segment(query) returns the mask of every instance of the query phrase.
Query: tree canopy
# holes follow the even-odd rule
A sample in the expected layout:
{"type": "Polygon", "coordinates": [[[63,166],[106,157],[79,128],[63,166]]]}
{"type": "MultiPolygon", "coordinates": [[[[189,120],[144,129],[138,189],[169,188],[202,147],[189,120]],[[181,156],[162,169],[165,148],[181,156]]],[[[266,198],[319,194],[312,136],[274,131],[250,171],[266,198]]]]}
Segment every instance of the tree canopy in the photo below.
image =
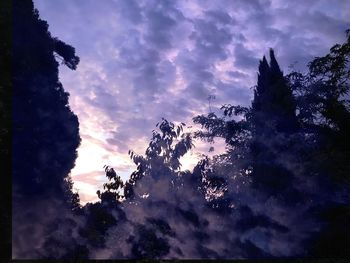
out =
{"type": "Polygon", "coordinates": [[[32,1],[14,1],[13,10],[15,18],[13,22],[13,58],[12,62],[13,74],[13,109],[12,113],[13,127],[13,158],[15,162],[13,166],[13,180],[14,192],[28,197],[43,195],[61,195],[63,191],[63,182],[73,167],[77,154],[76,150],[80,143],[79,130],[79,125],[77,117],[71,110],[68,104],[68,94],[63,88],[58,77],[58,63],[55,57],[57,53],[70,69],[75,69],[80,59],[75,54],[74,48],[51,36],[48,30],[48,24],[39,18],[38,11],[34,9],[32,1]]]}
{"type": "Polygon", "coordinates": [[[349,176],[350,147],[348,136],[350,128],[349,79],[350,31],[346,32],[346,42],[332,47],[327,55],[316,58],[309,63],[307,72],[294,72],[284,75],[277,61],[274,51],[270,50],[270,61],[263,57],[258,68],[257,84],[254,89],[254,96],[250,106],[231,105],[229,101],[221,107],[222,115],[212,112],[194,117],[193,122],[202,128],[190,133],[184,124],[162,119],[153,131],[150,142],[143,155],[130,150],[129,154],[136,167],[125,182],[109,164],[104,167],[107,181],[97,193],[99,201],[80,206],[78,194],[72,191],[73,182],[69,175],[77,156],[76,150],[80,142],[78,118],[69,107],[67,94],[58,78],[59,62],[75,71],[79,62],[73,47],[50,35],[47,22],[41,20],[31,1],[15,1],[14,5],[13,52],[13,196],[14,203],[13,224],[13,244],[15,256],[19,258],[62,259],[112,258],[117,259],[245,259],[350,257],[348,223],[350,219],[349,176]],[[211,158],[204,156],[191,171],[181,169],[181,159],[194,147],[196,138],[211,143],[218,138],[224,138],[227,150],[211,158]]]}
{"type": "Polygon", "coordinates": [[[37,11],[30,0],[13,1],[12,50],[12,192],[12,248],[13,256],[21,258],[46,258],[47,256],[41,251],[32,248],[40,246],[54,257],[61,257],[80,249],[75,240],[58,241],[62,232],[70,233],[75,226],[71,219],[72,215],[70,210],[76,211],[80,209],[79,196],[72,192],[72,182],[69,174],[74,165],[77,154],[77,148],[80,144],[79,123],[76,115],[71,110],[68,103],[69,94],[64,90],[58,76],[59,60],[72,69],[76,69],[79,59],[75,54],[74,48],[51,36],[46,22],[40,19],[37,11]]]}

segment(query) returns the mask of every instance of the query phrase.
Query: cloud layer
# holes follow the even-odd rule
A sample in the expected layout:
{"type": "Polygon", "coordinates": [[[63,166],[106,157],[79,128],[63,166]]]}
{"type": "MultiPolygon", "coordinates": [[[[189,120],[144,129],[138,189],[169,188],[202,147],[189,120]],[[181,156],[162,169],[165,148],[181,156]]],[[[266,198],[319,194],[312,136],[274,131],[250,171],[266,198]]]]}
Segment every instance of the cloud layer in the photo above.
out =
{"type": "MultiPolygon", "coordinates": [[[[34,0],[42,18],[48,21],[52,35],[74,46],[81,60],[77,71],[73,72],[61,67],[60,77],[65,89],[70,92],[70,105],[79,118],[82,141],[76,166],[72,173],[74,180],[97,186],[102,184],[98,176],[104,164],[113,165],[125,179],[134,166],[128,159],[127,152],[130,148],[139,153],[143,153],[156,123],[163,117],[176,122],[185,122],[191,126],[191,118],[198,114],[209,113],[208,96],[214,94],[216,99],[211,102],[212,109],[216,110],[224,103],[248,105],[252,94],[251,87],[255,84],[258,61],[271,47],[275,49],[280,66],[287,71],[288,66],[297,62],[294,68],[303,70],[311,57],[323,55],[334,43],[343,41],[345,29],[350,26],[349,17],[346,11],[350,9],[350,2],[341,0],[329,2],[325,0],[301,1],[262,0],[248,1],[239,0],[201,1],[146,1],[120,0],[112,1],[68,0],[54,1],[34,0]],[[95,175],[87,176],[87,173],[95,171],[95,175]]],[[[91,194],[82,201],[92,200],[93,193],[87,189],[84,194],[91,194]]],[[[203,151],[206,147],[200,145],[199,149],[203,151]]],[[[187,157],[193,161],[195,152],[192,157],[187,157]]]]}

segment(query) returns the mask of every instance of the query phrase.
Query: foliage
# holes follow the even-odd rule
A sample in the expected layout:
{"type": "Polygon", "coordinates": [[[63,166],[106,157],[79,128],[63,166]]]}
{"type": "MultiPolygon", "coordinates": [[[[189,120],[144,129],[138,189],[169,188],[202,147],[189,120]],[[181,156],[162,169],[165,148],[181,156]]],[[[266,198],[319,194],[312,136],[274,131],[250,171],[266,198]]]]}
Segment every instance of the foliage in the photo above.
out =
{"type": "MultiPolygon", "coordinates": [[[[347,211],[349,199],[339,199],[339,196],[348,191],[349,159],[350,154],[348,141],[349,127],[349,102],[346,98],[349,88],[349,31],[347,31],[347,43],[333,46],[328,55],[314,59],[309,65],[309,73],[292,72],[285,78],[279,67],[272,50],[270,52],[271,61],[270,65],[265,58],[260,62],[258,80],[254,93],[254,99],[250,108],[238,106],[224,105],[222,118],[211,113],[207,116],[198,116],[193,119],[195,123],[201,124],[204,131],[197,132],[195,136],[212,142],[215,137],[224,137],[229,151],[221,156],[227,166],[241,174],[247,173],[251,179],[252,185],[264,198],[258,202],[276,197],[286,210],[291,205],[306,202],[311,199],[318,200],[311,206],[305,204],[304,218],[312,221],[314,225],[323,224],[328,226],[308,235],[309,239],[303,241],[317,246],[308,246],[304,255],[324,255],[343,256],[348,254],[348,249],[339,249],[348,239],[342,233],[347,233],[340,222],[349,216],[341,211],[347,211]],[[340,206],[337,220],[330,220],[325,217],[316,216],[312,211],[316,210],[326,215],[330,215],[335,207],[340,206]],[[237,170],[238,156],[243,156],[243,161],[237,170]],[[229,120],[230,115],[241,115],[240,119],[229,120]],[[326,249],[327,241],[337,245],[326,249]],[[311,183],[313,187],[304,187],[311,183]],[[336,186],[337,182],[343,183],[336,186]]],[[[210,169],[220,186],[225,187],[230,177],[237,177],[237,173],[226,172],[220,178],[218,170],[210,169]]],[[[218,160],[212,162],[217,166],[218,160]]]]}
{"type": "MultiPolygon", "coordinates": [[[[164,119],[157,124],[144,155],[128,152],[136,168],[125,183],[111,166],[104,167],[108,181],[103,186],[103,191],[97,191],[100,202],[80,206],[78,194],[72,191],[73,182],[68,173],[74,164],[80,139],[77,119],[68,106],[68,96],[58,78],[58,61],[74,71],[79,63],[74,48],[51,36],[46,22],[41,20],[31,1],[15,1],[14,12],[19,19],[14,19],[14,79],[13,119],[14,127],[13,156],[20,165],[14,165],[14,243],[23,245],[23,234],[26,245],[35,239],[35,256],[40,258],[71,259],[83,259],[105,255],[124,258],[143,259],[186,258],[208,258],[212,259],[240,257],[244,258],[305,257],[349,257],[348,243],[350,234],[346,224],[349,220],[349,166],[350,146],[348,136],[350,129],[349,94],[349,80],[350,30],[347,31],[347,43],[334,45],[328,55],[310,61],[308,73],[293,72],[285,77],[277,62],[274,52],[270,49],[270,62],[264,56],[260,63],[253,101],[250,107],[226,104],[221,107],[222,116],[213,113],[197,116],[192,120],[202,128],[192,134],[184,132],[185,123],[177,125],[164,119]],[[180,159],[193,147],[193,138],[199,138],[211,143],[218,137],[226,141],[226,151],[211,158],[204,156],[191,171],[182,171],[180,159]],[[33,210],[26,204],[42,206],[33,210]]],[[[29,254],[25,247],[18,255],[26,258],[29,254]]]]}
{"type": "Polygon", "coordinates": [[[313,146],[306,154],[308,160],[304,164],[310,174],[317,175],[320,179],[328,183],[325,191],[334,197],[320,209],[321,219],[327,226],[311,241],[314,245],[311,253],[324,256],[349,257],[350,251],[344,244],[348,243],[349,230],[344,226],[344,222],[349,220],[350,199],[344,194],[350,190],[350,141],[348,137],[350,130],[350,111],[348,98],[350,87],[349,83],[350,71],[349,63],[350,53],[350,30],[346,30],[346,43],[334,45],[330,50],[329,54],[314,59],[308,64],[309,69],[308,73],[293,72],[288,75],[289,82],[293,89],[298,103],[299,117],[303,130],[307,135],[313,146]]]}
{"type": "Polygon", "coordinates": [[[130,179],[124,183],[120,177],[116,173],[112,167],[105,166],[106,175],[110,183],[104,184],[104,189],[108,189],[104,193],[98,192],[99,198],[103,201],[108,199],[115,200],[119,200],[133,198],[135,197],[134,191],[134,187],[144,176],[151,177],[156,180],[166,175],[171,175],[175,181],[176,175],[181,166],[179,159],[186,154],[186,152],[193,147],[192,139],[189,133],[183,133],[184,122],[177,126],[173,123],[163,119],[162,122],[157,124],[159,131],[153,130],[152,134],[152,138],[147,149],[146,148],[145,156],[135,154],[133,151],[129,151],[130,157],[138,168],[130,175],[130,179]],[[124,191],[122,196],[119,191],[124,191]]]}
{"type": "Polygon", "coordinates": [[[72,179],[71,176],[67,176],[69,177],[66,177],[63,184],[64,192],[64,197],[65,201],[73,212],[78,213],[80,213],[81,207],[80,202],[80,198],[78,193],[73,191],[73,184],[74,184],[72,179]]]}
{"type": "Polygon", "coordinates": [[[13,15],[12,32],[12,48],[11,52],[12,72],[12,103],[12,142],[12,169],[12,239],[13,257],[24,259],[35,257],[46,258],[47,253],[52,253],[51,258],[59,258],[74,257],[77,253],[86,258],[86,252],[71,235],[76,226],[71,221],[72,213],[80,214],[79,194],[72,192],[72,182],[69,174],[74,165],[77,154],[77,148],[80,144],[79,125],[77,117],[71,110],[68,104],[69,95],[64,89],[58,78],[58,63],[55,59],[59,59],[71,69],[76,69],[79,59],[75,54],[74,48],[51,36],[46,22],[40,19],[37,11],[30,0],[13,1],[12,10],[13,15]],[[55,225],[58,227],[53,230],[49,236],[50,227],[55,225]]]}
{"type": "Polygon", "coordinates": [[[309,63],[309,72],[305,74],[297,72],[293,72],[288,75],[289,81],[295,93],[298,102],[299,118],[304,131],[317,142],[313,154],[318,156],[317,165],[319,165],[319,169],[325,171],[340,182],[349,182],[349,158],[348,160],[350,145],[347,138],[350,130],[350,113],[348,96],[350,87],[349,80],[350,34],[347,29],[347,43],[334,45],[326,56],[316,58],[309,63]]]}
{"type": "Polygon", "coordinates": [[[192,139],[190,134],[181,133],[185,124],[183,123],[177,126],[167,120],[163,119],[161,123],[157,123],[156,127],[159,127],[160,132],[153,130],[152,133],[152,138],[146,151],[146,155],[145,157],[137,155],[132,151],[129,152],[131,158],[137,166],[137,171],[131,175],[131,181],[135,182],[140,179],[146,174],[151,174],[149,175],[155,178],[160,176],[157,172],[157,167],[160,170],[165,167],[174,172],[179,170],[181,165],[179,159],[189,150],[193,147],[192,139]]]}
{"type": "Polygon", "coordinates": [[[58,63],[55,58],[55,53],[59,54],[65,64],[72,69],[76,69],[79,59],[75,54],[74,48],[51,36],[48,30],[48,24],[39,18],[38,11],[34,9],[32,1],[14,1],[13,10],[14,14],[13,29],[13,58],[12,62],[13,74],[13,109],[12,113],[13,127],[13,158],[19,165],[13,165],[13,182],[15,191],[29,198],[40,195],[54,195],[61,198],[64,191],[64,178],[68,176],[69,172],[73,167],[77,154],[76,149],[80,143],[79,130],[79,125],[77,117],[71,110],[68,104],[68,94],[64,89],[58,78],[58,63]]]}
{"type": "Polygon", "coordinates": [[[259,66],[258,81],[257,85],[254,91],[254,98],[252,102],[252,122],[254,126],[253,130],[256,134],[269,133],[274,129],[279,132],[294,132],[298,126],[295,114],[295,104],[291,89],[287,84],[287,82],[283,75],[283,73],[280,69],[275,57],[273,50],[271,48],[270,53],[270,64],[268,64],[266,58],[264,57],[259,66]]]}

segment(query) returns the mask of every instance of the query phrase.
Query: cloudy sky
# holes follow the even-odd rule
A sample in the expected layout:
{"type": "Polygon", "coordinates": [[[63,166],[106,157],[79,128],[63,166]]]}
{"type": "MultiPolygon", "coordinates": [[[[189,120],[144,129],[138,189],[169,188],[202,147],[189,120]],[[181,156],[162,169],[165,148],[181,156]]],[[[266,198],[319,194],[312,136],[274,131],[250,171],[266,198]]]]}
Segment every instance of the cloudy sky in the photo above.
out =
{"type": "MultiPolygon", "coordinates": [[[[100,188],[105,180],[103,165],[111,165],[125,180],[134,168],[127,154],[130,148],[140,155],[144,153],[155,125],[162,117],[174,122],[184,122],[189,126],[193,125],[191,119],[198,114],[209,113],[208,95],[216,95],[210,105],[215,111],[224,103],[249,105],[259,60],[270,48],[274,48],[281,67],[287,72],[289,66],[293,64],[295,69],[304,70],[307,62],[316,56],[324,55],[332,45],[345,39],[344,31],[350,27],[350,1],[340,0],[310,0],[306,1],[264,0],[180,0],[176,1],[146,0],[59,0],[55,1],[34,0],[42,19],[47,21],[52,35],[73,46],[81,60],[76,72],[60,66],[60,78],[65,88],[70,94],[70,105],[79,118],[82,141],[75,167],[71,172],[83,203],[96,200],[96,190],[100,188]]],[[[210,146],[197,142],[197,147],[183,159],[183,169],[189,169],[195,164],[198,153],[206,153],[210,146]]],[[[217,144],[216,151],[221,150],[223,146],[217,144]]]]}

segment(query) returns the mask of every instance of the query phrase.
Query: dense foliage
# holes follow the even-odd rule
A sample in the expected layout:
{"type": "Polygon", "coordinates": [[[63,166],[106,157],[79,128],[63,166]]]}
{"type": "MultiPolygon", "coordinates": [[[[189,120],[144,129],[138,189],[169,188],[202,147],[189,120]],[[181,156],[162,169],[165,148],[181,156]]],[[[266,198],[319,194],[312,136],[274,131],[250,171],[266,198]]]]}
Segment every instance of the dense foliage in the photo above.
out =
{"type": "Polygon", "coordinates": [[[54,57],[59,55],[65,64],[74,69],[79,62],[79,58],[75,56],[73,48],[52,37],[48,31],[48,24],[40,19],[37,11],[33,9],[32,1],[14,1],[13,11],[15,15],[13,26],[13,113],[13,158],[18,165],[13,165],[13,185],[22,195],[61,194],[63,178],[67,176],[72,168],[77,155],[76,150],[80,142],[77,117],[73,114],[68,105],[68,93],[64,91],[58,77],[58,63],[54,57]],[[32,154],[34,149],[37,154],[32,154]]]}
{"type": "MultiPolygon", "coordinates": [[[[193,121],[203,127],[193,134],[181,134],[183,123],[178,127],[166,120],[161,121],[158,131],[153,131],[153,137],[144,157],[131,151],[130,156],[138,167],[125,184],[111,167],[106,167],[106,174],[111,183],[104,184],[106,191],[97,193],[101,199],[100,207],[109,202],[109,213],[124,218],[110,225],[104,247],[111,251],[110,257],[115,258],[268,258],[281,257],[348,257],[349,232],[345,223],[349,218],[349,162],[348,143],[345,136],[349,123],[348,116],[349,112],[347,96],[349,89],[348,76],[349,38],[347,43],[333,47],[327,56],[310,61],[308,73],[293,72],[284,77],[276,60],[273,50],[270,50],[270,62],[264,57],[259,65],[258,80],[251,107],[224,105],[222,117],[212,113],[195,117],[193,121]],[[199,162],[192,172],[179,170],[179,157],[185,154],[192,146],[192,137],[211,142],[218,137],[226,139],[227,151],[210,159],[206,157],[199,162]],[[127,242],[119,245],[108,243],[115,239],[126,238],[127,242]],[[133,234],[128,237],[121,228],[129,229],[133,234]]],[[[93,257],[98,257],[99,251],[94,251],[93,257]]]]}
{"type": "MultiPolygon", "coordinates": [[[[58,77],[58,60],[74,70],[79,62],[79,58],[75,54],[74,48],[51,36],[48,30],[48,24],[44,21],[39,19],[38,11],[34,9],[32,1],[13,1],[12,54],[12,125],[13,131],[12,138],[12,224],[13,228],[12,235],[13,254],[20,258],[26,258],[31,256],[38,257],[41,253],[27,248],[43,246],[44,239],[51,234],[44,229],[46,224],[52,220],[68,222],[63,217],[70,215],[69,208],[76,209],[79,204],[79,198],[77,194],[72,193],[72,182],[68,175],[73,167],[77,154],[76,150],[80,143],[78,118],[71,110],[68,104],[68,93],[64,91],[58,77]]],[[[67,246],[72,248],[72,242],[67,246]]]]}
{"type": "Polygon", "coordinates": [[[222,106],[222,116],[213,113],[197,116],[192,120],[202,128],[194,133],[185,132],[185,123],[176,124],[164,119],[157,124],[148,147],[142,156],[130,150],[129,154],[137,168],[125,183],[112,167],[104,166],[108,182],[97,193],[100,201],[80,207],[78,196],[71,191],[73,181],[67,176],[73,166],[79,141],[77,117],[69,110],[67,94],[58,80],[55,56],[71,69],[75,69],[79,61],[72,47],[52,37],[47,30],[47,24],[39,19],[30,2],[22,1],[15,4],[16,17],[23,18],[15,22],[15,42],[14,113],[14,158],[19,165],[14,165],[14,194],[29,197],[17,202],[18,207],[30,206],[29,218],[42,224],[28,231],[28,224],[22,221],[23,212],[14,216],[16,231],[15,242],[16,256],[23,258],[51,258],[76,259],[87,258],[176,259],[181,258],[240,259],[315,257],[350,258],[349,241],[350,233],[346,223],[350,221],[349,175],[350,144],[347,139],[350,129],[349,84],[350,30],[344,44],[333,46],[328,55],[311,60],[307,73],[292,72],[285,77],[277,62],[274,52],[270,49],[270,62],[264,57],[260,62],[254,96],[250,107],[226,104],[222,106]],[[211,158],[205,157],[190,171],[181,170],[181,159],[194,145],[194,138],[210,142],[222,137],[226,143],[226,151],[211,158]],[[45,205],[47,217],[35,212],[44,206],[38,199],[50,196],[45,205]],[[30,244],[36,244],[35,250],[30,244]]]}

